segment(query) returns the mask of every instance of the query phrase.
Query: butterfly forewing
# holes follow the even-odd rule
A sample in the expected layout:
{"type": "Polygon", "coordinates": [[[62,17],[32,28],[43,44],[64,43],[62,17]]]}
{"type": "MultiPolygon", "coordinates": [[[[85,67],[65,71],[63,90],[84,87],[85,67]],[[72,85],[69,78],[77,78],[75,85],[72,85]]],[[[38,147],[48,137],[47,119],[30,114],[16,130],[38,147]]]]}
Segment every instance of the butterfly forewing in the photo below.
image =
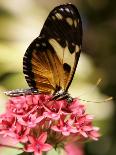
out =
{"type": "Polygon", "coordinates": [[[71,4],[67,4],[65,5],[61,5],[52,10],[49,15],[45,22],[40,34],[40,36],[33,41],[28,48],[24,56],[23,63],[23,67],[26,79],[30,87],[39,89],[40,92],[47,93],[47,94],[54,93],[62,89],[62,90],[67,91],[67,90],[70,85],[73,78],[80,54],[82,41],[82,24],[80,16],[76,7],[71,4]]]}

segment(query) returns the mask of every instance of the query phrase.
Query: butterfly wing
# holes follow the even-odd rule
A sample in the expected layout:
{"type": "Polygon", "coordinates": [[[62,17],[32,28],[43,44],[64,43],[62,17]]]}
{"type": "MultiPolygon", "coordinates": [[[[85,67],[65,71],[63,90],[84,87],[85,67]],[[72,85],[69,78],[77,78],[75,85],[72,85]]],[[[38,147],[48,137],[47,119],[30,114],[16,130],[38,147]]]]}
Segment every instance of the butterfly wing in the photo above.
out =
{"type": "Polygon", "coordinates": [[[75,71],[79,58],[81,50],[82,40],[82,24],[80,16],[75,6],[71,4],[67,4],[65,5],[61,5],[53,9],[46,20],[40,34],[40,36],[33,41],[28,48],[24,56],[23,63],[23,69],[27,82],[28,83],[30,87],[39,89],[40,92],[43,92],[48,94],[53,93],[62,89],[65,91],[67,91],[70,85],[74,75],[75,71]]]}

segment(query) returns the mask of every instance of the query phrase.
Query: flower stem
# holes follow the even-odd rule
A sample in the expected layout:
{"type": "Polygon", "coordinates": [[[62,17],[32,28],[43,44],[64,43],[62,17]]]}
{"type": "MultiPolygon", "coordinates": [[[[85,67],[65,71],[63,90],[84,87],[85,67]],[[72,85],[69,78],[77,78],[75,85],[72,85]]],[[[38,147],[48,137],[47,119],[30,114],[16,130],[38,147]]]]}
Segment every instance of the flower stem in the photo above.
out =
{"type": "Polygon", "coordinates": [[[21,150],[24,148],[13,146],[8,145],[0,144],[0,147],[5,147],[14,149],[21,150]]]}

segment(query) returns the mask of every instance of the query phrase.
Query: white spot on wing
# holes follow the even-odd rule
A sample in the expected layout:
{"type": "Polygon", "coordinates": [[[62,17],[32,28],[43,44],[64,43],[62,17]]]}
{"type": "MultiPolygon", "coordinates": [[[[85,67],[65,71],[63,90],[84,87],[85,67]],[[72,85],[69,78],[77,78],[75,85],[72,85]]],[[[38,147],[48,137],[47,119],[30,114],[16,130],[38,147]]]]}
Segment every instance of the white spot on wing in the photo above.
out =
{"type": "Polygon", "coordinates": [[[41,45],[37,43],[36,42],[36,47],[39,47],[41,45]]]}
{"type": "Polygon", "coordinates": [[[65,9],[61,8],[58,10],[65,11],[63,10],[65,9]]]}
{"type": "Polygon", "coordinates": [[[68,17],[67,19],[66,17],[66,21],[71,27],[73,25],[73,21],[72,18],[68,17]]]}
{"type": "Polygon", "coordinates": [[[63,52],[64,48],[54,39],[50,39],[48,40],[49,42],[52,46],[56,52],[61,62],[62,62],[63,54],[63,52]]]}
{"type": "Polygon", "coordinates": [[[77,26],[77,22],[78,21],[74,20],[74,25],[76,29],[77,26]]]}
{"type": "Polygon", "coordinates": [[[46,44],[47,43],[42,43],[42,47],[43,45],[45,48],[46,44]]]}
{"type": "Polygon", "coordinates": [[[25,54],[23,58],[25,58],[26,60],[27,56],[25,54]]]}
{"type": "Polygon", "coordinates": [[[56,19],[62,20],[63,18],[63,17],[60,13],[56,13],[55,16],[58,18],[56,19]]]}
{"type": "Polygon", "coordinates": [[[70,12],[69,8],[65,8],[66,11],[69,12],[70,12]]]}
{"type": "Polygon", "coordinates": [[[73,46],[76,46],[74,45],[76,44],[72,43],[73,46]]]}
{"type": "Polygon", "coordinates": [[[72,67],[74,64],[74,62],[75,58],[74,60],[75,54],[75,52],[71,54],[68,48],[68,42],[67,44],[65,48],[64,48],[54,39],[49,39],[49,42],[52,46],[56,52],[60,61],[61,61],[61,63],[63,58],[63,63],[67,63],[68,64],[72,67]],[[64,51],[64,56],[63,54],[64,51]]]}
{"type": "Polygon", "coordinates": [[[55,16],[52,16],[52,19],[55,20],[55,16]]]}
{"type": "Polygon", "coordinates": [[[26,69],[28,67],[24,65],[23,64],[23,68],[26,69]]]}
{"type": "Polygon", "coordinates": [[[78,18],[78,25],[80,21],[79,20],[78,18]]]}
{"type": "Polygon", "coordinates": [[[75,54],[75,52],[71,54],[68,48],[68,42],[64,50],[64,63],[66,63],[70,65],[72,69],[73,64],[74,66],[74,62],[75,58],[74,60],[75,54]]]}
{"type": "Polygon", "coordinates": [[[80,48],[77,44],[76,46],[76,52],[77,54],[80,50],[80,48]]]}

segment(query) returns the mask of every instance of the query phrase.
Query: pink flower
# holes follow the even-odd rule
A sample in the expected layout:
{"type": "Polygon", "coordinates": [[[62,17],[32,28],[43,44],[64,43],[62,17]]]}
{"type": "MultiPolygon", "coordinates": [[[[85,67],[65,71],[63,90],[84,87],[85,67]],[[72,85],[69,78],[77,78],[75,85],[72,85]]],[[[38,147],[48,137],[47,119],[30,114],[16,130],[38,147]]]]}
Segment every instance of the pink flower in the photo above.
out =
{"type": "Polygon", "coordinates": [[[0,144],[3,145],[10,145],[12,146],[16,145],[17,141],[16,141],[12,138],[9,136],[4,137],[0,135],[0,144]]]}
{"type": "Polygon", "coordinates": [[[26,97],[24,96],[20,96],[18,97],[14,97],[9,99],[7,105],[7,110],[10,114],[11,113],[19,115],[22,115],[26,112],[28,111],[29,107],[26,101],[26,97]]]}
{"type": "Polygon", "coordinates": [[[90,115],[86,114],[86,110],[84,105],[80,104],[78,99],[74,99],[72,103],[69,104],[66,100],[52,100],[52,96],[51,95],[39,94],[35,95],[31,94],[33,95],[20,96],[16,97],[11,97],[8,101],[6,110],[5,114],[0,115],[0,134],[4,137],[8,136],[14,139],[14,141],[18,143],[18,142],[22,144],[25,152],[34,152],[35,155],[41,155],[43,150],[44,151],[48,151],[53,146],[54,148],[61,147],[61,144],[65,145],[72,142],[90,140],[88,139],[98,140],[99,136],[99,132],[98,128],[94,127],[92,124],[93,117],[90,115]],[[40,135],[40,137],[37,136],[40,135]]]}
{"type": "Polygon", "coordinates": [[[89,122],[86,118],[86,116],[83,116],[79,118],[78,117],[75,124],[79,133],[86,138],[88,137],[88,136],[87,132],[92,130],[91,122],[89,122]]]}
{"type": "Polygon", "coordinates": [[[47,138],[47,133],[46,132],[42,133],[38,138],[35,138],[31,136],[27,137],[29,138],[29,144],[26,145],[24,150],[27,152],[34,152],[34,155],[42,155],[42,151],[48,151],[52,149],[52,146],[49,144],[45,143],[45,142],[47,138]]]}
{"type": "Polygon", "coordinates": [[[28,141],[28,137],[30,130],[30,128],[25,128],[27,127],[20,125],[22,124],[16,123],[15,127],[14,127],[13,131],[15,135],[15,137],[18,142],[25,143],[28,141]]]}
{"type": "Polygon", "coordinates": [[[15,118],[13,117],[8,114],[3,114],[2,116],[1,114],[0,121],[0,134],[4,136],[4,137],[8,136],[12,136],[10,137],[14,136],[14,132],[12,132],[12,128],[15,123],[15,118]]]}
{"type": "Polygon", "coordinates": [[[78,132],[76,128],[76,127],[73,126],[73,120],[70,119],[66,121],[65,122],[64,118],[61,118],[58,124],[54,126],[52,126],[52,130],[59,132],[60,132],[65,136],[69,136],[71,132],[72,133],[77,133],[78,132]]]}
{"type": "Polygon", "coordinates": [[[44,116],[55,120],[59,120],[60,119],[60,115],[63,113],[61,109],[62,109],[63,103],[62,101],[54,102],[56,101],[50,101],[49,104],[45,105],[44,106],[45,112],[43,114],[44,116]]]}
{"type": "Polygon", "coordinates": [[[82,116],[85,112],[85,106],[81,104],[80,104],[78,99],[74,99],[74,102],[73,100],[72,104],[69,105],[69,108],[72,114],[77,114],[75,115],[82,116]]]}
{"type": "Polygon", "coordinates": [[[31,128],[35,127],[37,124],[38,123],[43,119],[44,119],[44,116],[38,116],[37,113],[33,113],[35,114],[29,114],[28,116],[22,117],[18,117],[17,115],[18,122],[23,125],[26,126],[30,127],[31,128]]]}
{"type": "Polygon", "coordinates": [[[91,122],[93,118],[93,116],[89,115],[84,115],[78,118],[78,116],[75,123],[75,125],[78,131],[82,136],[86,138],[89,137],[90,137],[95,140],[96,139],[99,137],[98,134],[99,136],[98,131],[99,130],[98,127],[96,131],[96,128],[92,126],[92,122],[91,122]],[[93,135],[92,137],[92,133],[94,133],[93,135]]]}
{"type": "Polygon", "coordinates": [[[100,136],[99,129],[98,127],[94,127],[92,128],[94,129],[89,132],[88,133],[89,137],[94,140],[97,141],[98,140],[100,136]]]}
{"type": "Polygon", "coordinates": [[[15,117],[7,115],[8,114],[4,115],[6,114],[2,115],[2,117],[0,125],[0,134],[4,136],[4,137],[9,136],[16,139],[15,140],[15,141],[25,142],[28,140],[27,137],[28,133],[29,135],[30,129],[31,128],[26,128],[26,127],[22,125],[17,122],[15,117]]]}

